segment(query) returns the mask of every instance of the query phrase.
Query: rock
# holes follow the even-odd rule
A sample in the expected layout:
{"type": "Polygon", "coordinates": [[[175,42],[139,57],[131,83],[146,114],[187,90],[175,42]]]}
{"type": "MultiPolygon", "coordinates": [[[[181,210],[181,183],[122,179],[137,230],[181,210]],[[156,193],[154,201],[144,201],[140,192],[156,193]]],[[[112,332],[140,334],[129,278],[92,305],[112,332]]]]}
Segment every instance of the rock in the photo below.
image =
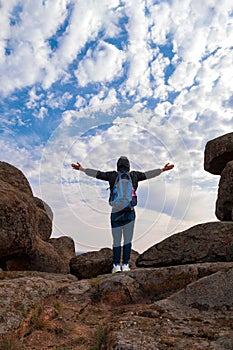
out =
{"type": "Polygon", "coordinates": [[[6,333],[10,330],[15,330],[22,326],[26,319],[29,314],[30,310],[37,304],[42,301],[48,296],[56,293],[58,289],[58,285],[52,281],[46,280],[42,278],[38,277],[22,277],[22,278],[0,281],[0,296],[1,304],[0,327],[0,336],[6,333]]]}
{"type": "Polygon", "coordinates": [[[46,203],[37,197],[33,197],[32,191],[28,182],[22,172],[13,166],[4,162],[0,162],[0,189],[1,193],[0,200],[0,235],[1,239],[0,250],[0,267],[7,270],[35,270],[52,272],[69,273],[69,265],[68,260],[71,255],[71,251],[64,247],[64,255],[62,252],[61,244],[58,250],[62,257],[60,257],[53,245],[48,242],[52,232],[52,211],[46,203]],[[63,256],[68,253],[66,260],[63,256]]]}
{"type": "Polygon", "coordinates": [[[37,208],[38,224],[38,228],[39,232],[38,232],[40,236],[44,241],[48,241],[51,235],[52,231],[52,226],[53,214],[51,208],[41,199],[37,197],[33,197],[34,203],[36,204],[37,208]]]}
{"type": "Polygon", "coordinates": [[[232,299],[233,263],[204,263],[160,268],[143,268],[117,274],[102,275],[96,278],[78,281],[75,276],[31,271],[22,272],[4,271],[0,276],[0,297],[1,303],[0,326],[0,349],[4,348],[10,344],[13,349],[40,349],[43,343],[42,349],[79,347],[87,349],[92,348],[115,349],[176,349],[185,350],[189,349],[202,350],[211,349],[215,350],[232,349],[232,299]],[[167,287],[168,296],[175,292],[175,287],[179,289],[186,284],[185,289],[165,299],[167,287]],[[213,275],[202,278],[206,273],[213,275]],[[197,299],[198,303],[192,302],[197,299]]]}
{"type": "Polygon", "coordinates": [[[209,223],[205,223],[194,226],[182,232],[175,234],[156,244],[139,256],[136,263],[138,267],[153,267],[179,265],[191,263],[204,262],[233,261],[233,223],[229,222],[211,222],[209,223]]]}
{"type": "Polygon", "coordinates": [[[204,169],[209,172],[213,174],[220,175],[228,162],[233,160],[233,134],[232,132],[216,138],[207,142],[204,153],[204,169]]]}
{"type": "Polygon", "coordinates": [[[190,350],[229,350],[233,348],[232,327],[232,311],[218,310],[219,312],[199,310],[180,304],[168,299],[165,299],[148,305],[142,304],[138,304],[135,308],[125,312],[112,319],[107,325],[105,343],[105,348],[111,350],[121,349],[128,350],[142,349],[161,350],[169,349],[190,350]]]}
{"type": "Polygon", "coordinates": [[[57,316],[58,318],[58,312],[55,308],[55,307],[48,306],[43,308],[40,314],[40,319],[41,317],[42,321],[49,321],[55,319],[57,316]]]}
{"type": "Polygon", "coordinates": [[[4,162],[0,162],[0,182],[4,182],[9,184],[15,188],[19,191],[24,193],[30,196],[31,197],[33,196],[31,187],[27,179],[21,171],[12,165],[8,163],[4,162]]]}
{"type": "Polygon", "coordinates": [[[47,215],[52,222],[53,219],[53,214],[52,210],[47,203],[43,201],[43,200],[39,198],[34,196],[34,201],[37,206],[38,207],[44,211],[45,211],[47,215]]]}
{"type": "MultiPolygon", "coordinates": [[[[76,277],[68,274],[57,274],[33,271],[26,271],[22,272],[12,271],[3,271],[0,275],[0,333],[0,337],[10,331],[22,332],[28,325],[28,319],[32,314],[32,309],[34,313],[37,306],[41,307],[46,299],[50,296],[55,295],[63,288],[67,288],[67,286],[77,281],[76,277]]],[[[52,314],[49,311],[49,313],[52,318],[52,314]]],[[[16,349],[21,348],[17,346],[16,349]]]]}
{"type": "Polygon", "coordinates": [[[77,256],[70,260],[70,269],[71,273],[78,277],[79,279],[86,278],[90,278],[95,277],[102,274],[106,274],[111,272],[113,263],[112,258],[112,250],[109,248],[104,248],[98,251],[88,252],[77,256]]]}
{"type": "Polygon", "coordinates": [[[226,271],[233,268],[233,262],[227,263],[220,262],[218,263],[204,263],[173,266],[157,268],[142,268],[129,272],[129,276],[133,278],[140,284],[140,288],[142,292],[144,297],[146,296],[155,300],[165,298],[170,295],[183,288],[189,284],[201,278],[215,273],[219,271],[226,271]]]}
{"type": "Polygon", "coordinates": [[[70,273],[69,264],[68,266],[67,261],[62,258],[54,248],[52,244],[43,241],[40,237],[36,237],[33,243],[33,246],[30,252],[28,253],[30,261],[30,266],[29,264],[28,270],[44,271],[48,272],[59,273],[70,273]]]}
{"type": "Polygon", "coordinates": [[[225,307],[233,307],[233,269],[223,272],[218,272],[212,275],[201,279],[195,282],[190,284],[180,291],[169,298],[171,300],[185,305],[203,309],[213,308],[217,309],[225,307]]]}
{"type": "Polygon", "coordinates": [[[5,264],[6,270],[23,271],[29,270],[34,271],[44,271],[52,273],[69,273],[70,271],[68,257],[65,259],[54,249],[53,245],[44,241],[37,235],[33,241],[31,250],[27,254],[23,254],[11,257],[9,257],[5,264]]]}
{"type": "Polygon", "coordinates": [[[61,288],[78,281],[78,280],[74,275],[68,274],[51,273],[47,272],[33,271],[28,270],[26,271],[3,271],[0,275],[0,280],[4,279],[5,280],[11,280],[20,278],[24,278],[39,277],[46,280],[56,282],[59,286],[59,288],[61,288]]]}
{"type": "Polygon", "coordinates": [[[129,265],[131,269],[131,270],[136,268],[136,261],[140,254],[136,251],[132,249],[131,252],[129,265]]]}
{"type": "Polygon", "coordinates": [[[13,255],[6,258],[4,262],[4,270],[9,271],[26,271],[31,269],[31,261],[28,255],[22,253],[22,254],[13,255]]]}
{"type": "Polygon", "coordinates": [[[37,208],[33,201],[33,197],[28,195],[28,194],[18,190],[5,181],[0,180],[0,189],[1,193],[0,200],[0,234],[1,238],[0,253],[0,259],[5,257],[12,256],[15,254],[22,254],[31,249],[33,240],[34,240],[38,230],[37,224],[38,220],[37,213],[37,208]]]}
{"type": "Polygon", "coordinates": [[[71,259],[76,257],[75,250],[75,246],[74,242],[72,238],[67,236],[61,236],[63,237],[55,238],[51,238],[48,242],[52,245],[59,256],[65,263],[67,267],[67,270],[69,273],[70,269],[70,261],[71,259]]]}
{"type": "Polygon", "coordinates": [[[189,284],[201,278],[215,273],[219,271],[226,271],[233,268],[233,262],[226,263],[221,262],[217,263],[205,263],[155,268],[142,268],[133,270],[129,272],[105,276],[100,276],[98,284],[98,292],[101,296],[101,302],[112,305],[121,305],[148,300],[157,300],[165,298],[182,289],[189,284]]]}
{"type": "Polygon", "coordinates": [[[221,174],[218,191],[218,196],[216,204],[216,211],[215,213],[217,218],[222,221],[233,221],[233,161],[229,161],[226,165],[224,169],[221,174]]]}
{"type": "Polygon", "coordinates": [[[143,295],[141,290],[140,285],[136,279],[132,278],[129,274],[120,273],[109,276],[111,277],[105,279],[99,283],[99,294],[100,292],[102,302],[115,306],[133,303],[141,299],[143,295]]]}

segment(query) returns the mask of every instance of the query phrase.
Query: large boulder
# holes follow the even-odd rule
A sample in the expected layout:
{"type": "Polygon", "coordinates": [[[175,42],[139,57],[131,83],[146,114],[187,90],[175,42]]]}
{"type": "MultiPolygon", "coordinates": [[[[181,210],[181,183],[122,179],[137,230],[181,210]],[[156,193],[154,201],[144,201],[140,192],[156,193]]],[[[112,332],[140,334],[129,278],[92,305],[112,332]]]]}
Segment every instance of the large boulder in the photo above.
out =
{"type": "Polygon", "coordinates": [[[0,189],[1,193],[0,200],[0,235],[1,239],[0,252],[0,259],[6,257],[16,254],[20,254],[30,250],[32,246],[32,243],[38,231],[37,222],[38,224],[37,208],[33,201],[33,197],[24,192],[19,190],[7,182],[0,180],[0,189]]]}
{"type": "Polygon", "coordinates": [[[69,265],[67,263],[58,253],[54,248],[52,244],[44,241],[37,235],[34,241],[33,240],[33,245],[31,250],[28,254],[30,261],[28,268],[28,270],[44,271],[48,272],[61,273],[69,273],[70,271],[69,265]]]}
{"type": "Polygon", "coordinates": [[[27,179],[24,175],[21,170],[18,169],[12,165],[8,163],[0,161],[0,179],[1,183],[2,181],[9,184],[19,191],[20,191],[32,197],[33,195],[31,187],[27,179]]]}
{"type": "Polygon", "coordinates": [[[77,256],[70,260],[70,269],[71,273],[80,279],[85,278],[90,278],[95,277],[101,274],[106,274],[111,272],[113,263],[112,256],[112,250],[109,248],[104,248],[98,251],[87,252],[77,256]]]}
{"type": "Polygon", "coordinates": [[[232,132],[216,138],[207,142],[205,149],[204,156],[204,169],[209,172],[213,174],[220,175],[228,162],[233,160],[233,132],[232,132]]]}
{"type": "Polygon", "coordinates": [[[1,193],[0,200],[0,237],[1,241],[0,248],[0,267],[7,270],[30,270],[34,269],[39,271],[58,272],[65,273],[69,272],[69,263],[60,257],[53,245],[48,242],[52,232],[52,212],[48,205],[39,198],[34,197],[30,186],[27,179],[20,170],[9,164],[4,162],[0,162],[0,189],[1,193]]]}
{"type": "Polygon", "coordinates": [[[222,172],[219,184],[218,193],[218,197],[216,203],[216,211],[215,213],[217,218],[222,221],[233,221],[233,161],[229,161],[222,172]]]}
{"type": "Polygon", "coordinates": [[[212,308],[216,309],[226,307],[233,307],[233,269],[226,271],[220,271],[210,276],[205,277],[195,282],[188,285],[182,290],[171,296],[170,299],[171,300],[178,302],[184,305],[205,309],[212,308]]]}
{"type": "Polygon", "coordinates": [[[138,267],[153,267],[177,265],[192,263],[203,262],[233,261],[233,222],[211,222],[209,223],[205,223],[194,226],[182,232],[175,234],[156,244],[143,253],[139,256],[136,263],[138,267]]]}

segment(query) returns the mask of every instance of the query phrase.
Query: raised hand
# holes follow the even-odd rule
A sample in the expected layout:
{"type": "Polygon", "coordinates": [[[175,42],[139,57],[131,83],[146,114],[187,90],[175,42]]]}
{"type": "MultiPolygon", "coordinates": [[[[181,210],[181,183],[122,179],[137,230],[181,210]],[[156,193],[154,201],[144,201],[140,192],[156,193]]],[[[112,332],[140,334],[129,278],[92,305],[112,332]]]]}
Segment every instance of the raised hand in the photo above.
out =
{"type": "Polygon", "coordinates": [[[71,165],[73,169],[81,171],[85,171],[85,170],[79,162],[75,163],[72,163],[71,165]]]}
{"type": "Polygon", "coordinates": [[[166,171],[170,170],[174,168],[174,164],[166,163],[168,164],[164,164],[166,165],[162,168],[162,171],[166,171]]]}

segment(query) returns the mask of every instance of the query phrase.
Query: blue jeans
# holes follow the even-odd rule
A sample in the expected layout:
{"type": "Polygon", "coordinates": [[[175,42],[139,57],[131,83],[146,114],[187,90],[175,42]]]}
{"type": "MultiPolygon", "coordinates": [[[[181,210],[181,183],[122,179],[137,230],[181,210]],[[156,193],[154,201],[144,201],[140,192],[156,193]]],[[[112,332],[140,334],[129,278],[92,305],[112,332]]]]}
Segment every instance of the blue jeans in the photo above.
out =
{"type": "Polygon", "coordinates": [[[113,263],[117,265],[120,264],[121,256],[121,247],[122,235],[124,240],[123,247],[123,256],[122,263],[127,265],[130,259],[132,241],[134,228],[135,216],[135,212],[133,208],[133,210],[129,209],[130,210],[123,210],[119,212],[111,212],[111,222],[113,241],[113,263]]]}

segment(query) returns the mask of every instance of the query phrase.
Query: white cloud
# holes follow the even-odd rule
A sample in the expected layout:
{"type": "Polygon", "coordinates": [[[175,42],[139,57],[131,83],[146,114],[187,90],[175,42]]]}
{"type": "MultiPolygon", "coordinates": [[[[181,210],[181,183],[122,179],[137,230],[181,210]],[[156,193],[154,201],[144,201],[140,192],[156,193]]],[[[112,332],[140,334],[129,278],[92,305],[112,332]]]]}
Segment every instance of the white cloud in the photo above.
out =
{"type": "Polygon", "coordinates": [[[48,113],[48,112],[47,108],[43,107],[41,107],[38,114],[35,114],[35,116],[39,119],[43,120],[44,118],[48,113]]]}
{"type": "Polygon", "coordinates": [[[152,92],[150,86],[150,74],[149,63],[152,59],[152,52],[148,44],[148,29],[149,25],[148,20],[145,14],[145,4],[143,0],[138,0],[134,1],[128,0],[126,3],[126,13],[128,17],[129,21],[127,26],[128,32],[127,55],[127,60],[129,64],[129,67],[126,81],[122,89],[122,95],[130,94],[129,96],[137,95],[137,99],[147,96],[151,96],[152,92]]]}
{"type": "Polygon", "coordinates": [[[176,68],[176,69],[173,74],[169,79],[169,84],[172,86],[174,90],[179,91],[191,86],[194,84],[194,80],[198,70],[201,66],[200,63],[185,62],[181,62],[176,68]]]}
{"type": "MultiPolygon", "coordinates": [[[[148,8],[151,14],[150,18],[151,32],[151,36],[150,38],[154,44],[161,45],[165,45],[167,41],[167,36],[169,33],[170,27],[169,29],[169,24],[171,20],[171,7],[168,2],[163,2],[154,5],[154,1],[153,0],[149,0],[148,3],[148,8]]],[[[175,21],[176,19],[178,17],[175,17],[175,21]]],[[[185,6],[185,4],[182,5],[185,6]]]]}
{"type": "Polygon", "coordinates": [[[58,96],[57,97],[55,93],[48,93],[46,103],[46,105],[53,109],[64,109],[69,101],[73,98],[72,94],[68,92],[64,92],[62,95],[58,96]]]}
{"type": "Polygon", "coordinates": [[[114,45],[108,44],[104,42],[100,42],[95,49],[93,53],[91,49],[89,49],[86,56],[80,64],[78,68],[75,73],[79,83],[82,87],[89,83],[100,82],[100,83],[109,82],[109,83],[115,78],[122,74],[122,66],[124,61],[125,55],[123,51],[117,49],[114,45]]]}
{"type": "Polygon", "coordinates": [[[2,23],[6,24],[2,33],[1,38],[4,45],[4,49],[2,49],[1,61],[4,62],[1,66],[1,74],[6,83],[1,89],[2,93],[7,94],[18,88],[22,88],[29,85],[42,81],[44,77],[44,71],[48,65],[49,57],[51,50],[47,42],[50,37],[56,33],[56,31],[63,22],[66,16],[66,5],[70,2],[66,1],[47,1],[44,6],[42,2],[24,1],[22,4],[17,1],[10,0],[1,7],[1,14],[3,8],[2,23]],[[9,26],[10,18],[15,10],[15,6],[19,6],[19,18],[14,25],[9,26]],[[5,56],[5,49],[9,49],[11,54],[5,56]]]}
{"type": "Polygon", "coordinates": [[[38,96],[35,86],[29,91],[29,99],[27,103],[26,104],[26,105],[28,109],[32,109],[36,107],[37,107],[37,106],[39,102],[44,96],[41,92],[38,96]]]}

